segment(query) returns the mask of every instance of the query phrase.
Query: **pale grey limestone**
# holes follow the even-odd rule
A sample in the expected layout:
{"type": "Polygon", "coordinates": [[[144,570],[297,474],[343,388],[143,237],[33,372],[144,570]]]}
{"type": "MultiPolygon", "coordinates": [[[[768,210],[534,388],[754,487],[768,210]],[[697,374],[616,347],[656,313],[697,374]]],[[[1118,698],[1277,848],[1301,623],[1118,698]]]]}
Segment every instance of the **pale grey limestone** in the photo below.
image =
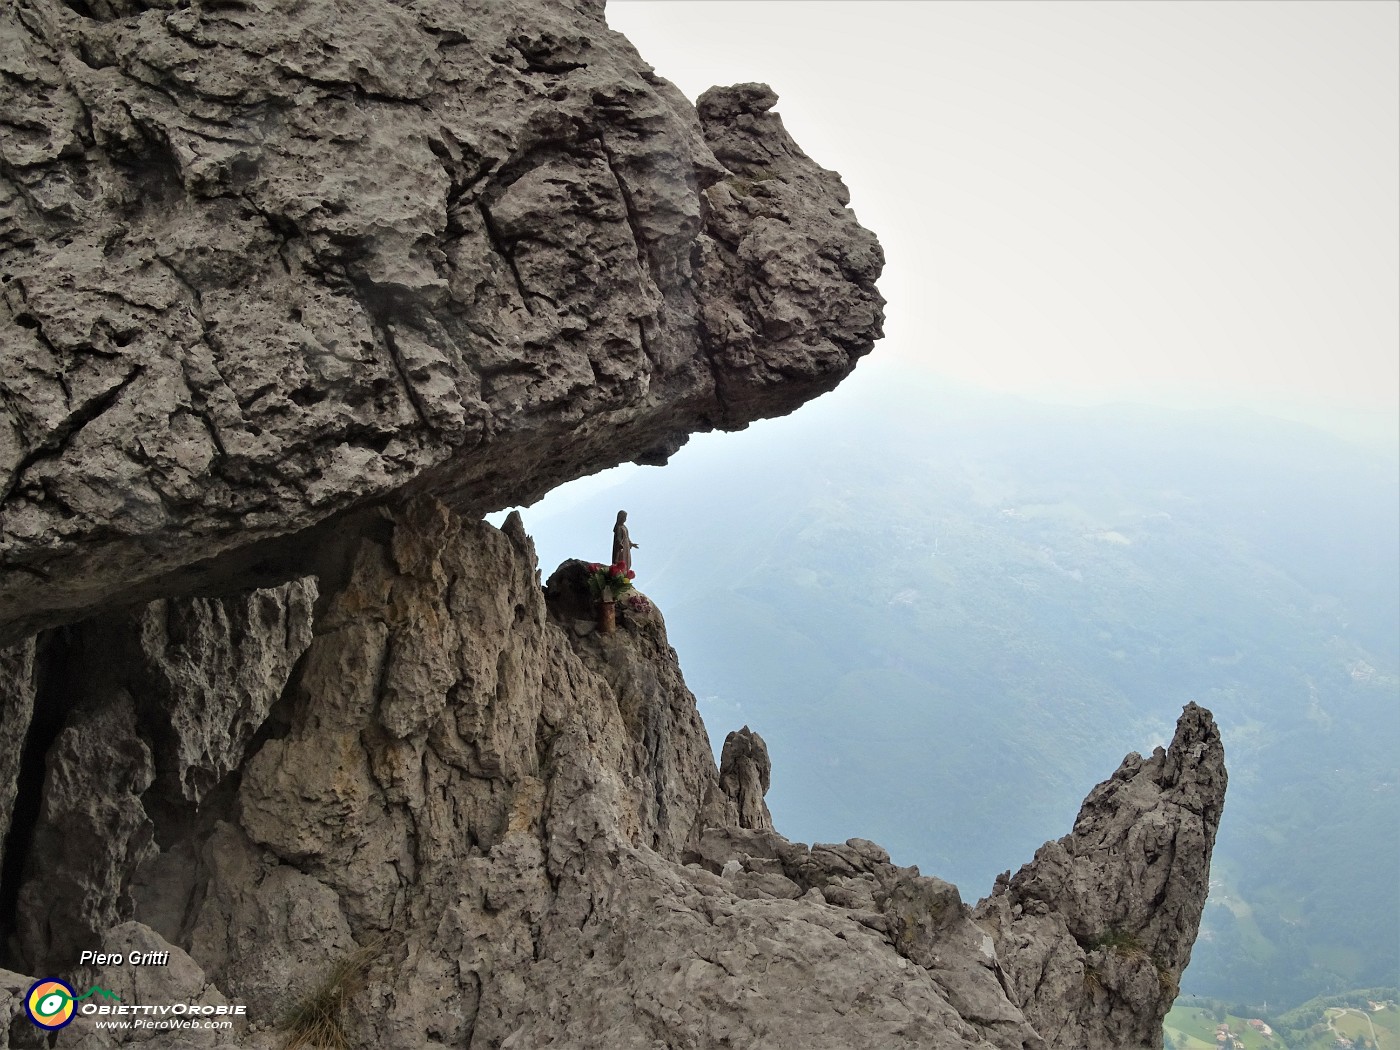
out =
{"type": "Polygon", "coordinates": [[[1014,876],[1001,875],[992,894],[977,906],[977,920],[993,934],[1011,997],[1053,1047],[1092,1050],[1161,1046],[1161,1022],[1177,994],[1180,976],[1189,961],[1209,884],[1210,859],[1228,782],[1220,734],[1210,713],[1192,702],[1185,707],[1170,747],[1145,758],[1131,753],[1113,776],[1090,792],[1069,835],[1044,845],[1014,876]]]}
{"type": "MultiPolygon", "coordinates": [[[[111,928],[91,950],[120,957],[121,963],[80,969],[75,987],[81,995],[92,987],[100,987],[115,994],[120,1003],[134,1007],[182,1004],[187,1007],[216,1007],[229,1005],[227,999],[208,981],[199,965],[185,952],[139,922],[127,922],[111,928]],[[164,955],[165,961],[160,965],[133,964],[130,960],[134,952],[137,956],[164,955]]],[[[106,1050],[121,1046],[178,1047],[182,1050],[210,1050],[217,1047],[248,1047],[246,1018],[232,1018],[232,1028],[210,1028],[194,1025],[163,1030],[137,1027],[122,1031],[100,1028],[80,1016],[58,1039],[64,1050],[106,1050]]],[[[145,1020],[203,1020],[203,1015],[184,1014],[136,1015],[145,1020]]],[[[109,999],[92,999],[99,1005],[113,1005],[109,999]]]]}
{"type": "Polygon", "coordinates": [[[229,598],[160,599],[143,608],[137,619],[142,705],[151,711],[150,723],[160,745],[156,757],[158,769],[168,780],[167,791],[195,804],[243,761],[243,751],[282,693],[294,665],[311,642],[313,608],[317,593],[315,579],[303,578],[278,587],[255,590],[229,598]]]}
{"type": "MultiPolygon", "coordinates": [[[[973,912],[952,885],[892,863],[887,851],[862,838],[807,847],[773,831],[761,798],[772,774],[763,740],[747,727],[730,736],[722,768],[717,766],[657,610],[628,617],[613,636],[574,630],[578,608],[588,602],[582,562],[567,563],[541,585],[531,543],[517,515],[498,531],[424,497],[356,519],[341,574],[225,597],[216,612],[203,599],[161,602],[80,625],[89,648],[128,653],[107,663],[149,674],[153,651],[166,668],[180,650],[172,641],[233,624],[297,638],[309,594],[319,591],[310,644],[287,643],[279,654],[248,663],[267,680],[243,695],[280,695],[251,736],[246,759],[195,804],[173,779],[164,794],[142,735],[155,737],[160,705],[144,716],[123,692],[97,705],[98,740],[65,729],[50,755],[50,779],[75,777],[85,746],[91,755],[81,796],[118,815],[127,833],[99,856],[100,871],[75,863],[45,867],[22,888],[32,912],[62,919],[27,932],[32,958],[63,959],[79,927],[85,944],[136,935],[190,959],[189,984],[247,1006],[250,1024],[231,1044],[267,1050],[280,1044],[269,1025],[337,960],[368,945],[374,955],[363,987],[346,999],[345,1024],[357,1047],[938,1047],[961,1050],[1153,1045],[1146,1026],[1168,1006],[1205,898],[1204,866],[1224,789],[1219,749],[1208,714],[1189,708],[1170,752],[1129,760],[1091,795],[1074,830],[973,912]],[[1142,939],[1149,962],[1077,941],[1102,924],[1142,939]],[[1099,986],[1084,982],[1085,964],[1103,974],[1099,986]],[[275,614],[249,614],[277,594],[275,614]]],[[[44,802],[71,822],[90,820],[71,791],[51,786],[44,802]]],[[[106,1037],[78,1024],[58,1044],[97,1049],[106,1037]]],[[[209,673],[232,673],[228,644],[205,646],[209,673]]],[[[243,652],[278,653],[270,638],[240,637],[243,652]]]]}
{"type": "Polygon", "coordinates": [[[78,712],[48,752],[42,806],[19,892],[17,934],[25,962],[37,973],[76,963],[81,949],[91,949],[106,930],[131,916],[132,902],[125,886],[130,874],[154,851],[153,826],[139,799],[155,778],[150,749],[135,731],[135,706],[129,693],[118,687],[78,712]]]}
{"type": "Polygon", "coordinates": [[[46,679],[37,703],[57,709],[63,727],[44,757],[42,801],[23,869],[17,927],[24,960],[36,970],[70,965],[109,927],[134,915],[136,886],[161,897],[190,880],[185,865],[154,845],[158,829],[169,839],[198,815],[199,803],[243,763],[248,745],[285,689],[297,661],[311,641],[315,580],[302,579],[220,598],[163,599],[134,610],[111,613],[53,632],[41,657],[46,679]]]}
{"type": "Polygon", "coordinates": [[[721,793],[733,802],[736,812],[736,822],[740,827],[752,829],[773,829],[772,819],[764,798],[770,785],[771,765],[766,745],[762,738],[746,725],[728,734],[722,748],[719,775],[719,785],[721,793]]]}

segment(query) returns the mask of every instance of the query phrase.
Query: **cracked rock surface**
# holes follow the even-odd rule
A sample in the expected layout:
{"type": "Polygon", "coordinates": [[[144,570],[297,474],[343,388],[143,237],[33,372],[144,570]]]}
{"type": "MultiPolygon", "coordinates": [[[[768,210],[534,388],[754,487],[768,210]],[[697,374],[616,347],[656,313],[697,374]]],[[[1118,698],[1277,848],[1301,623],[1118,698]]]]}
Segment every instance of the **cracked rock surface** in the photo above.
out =
{"type": "Polygon", "coordinates": [[[1069,836],[1045,844],[1014,876],[1001,875],[992,894],[977,906],[977,920],[993,933],[1011,998],[1051,1046],[1092,1050],[1161,1046],[1162,1021],[1177,994],[1180,976],[1189,962],[1208,888],[1211,855],[1228,784],[1220,735],[1210,712],[1191,702],[1184,710],[1169,749],[1157,748],[1149,758],[1131,753],[1111,778],[1096,787],[1086,799],[1069,836]]]}
{"type": "Polygon", "coordinates": [[[772,92],[758,84],[711,90],[693,107],[605,25],[601,2],[525,0],[312,0],[177,4],[139,0],[7,0],[0,19],[0,645],[107,604],[196,591],[230,575],[279,554],[275,541],[404,487],[430,490],[469,514],[534,500],[560,482],[625,461],[660,463],[693,433],[785,413],[838,383],[881,334],[880,245],[855,222],[841,178],[810,161],[782,129],[772,92]]]}

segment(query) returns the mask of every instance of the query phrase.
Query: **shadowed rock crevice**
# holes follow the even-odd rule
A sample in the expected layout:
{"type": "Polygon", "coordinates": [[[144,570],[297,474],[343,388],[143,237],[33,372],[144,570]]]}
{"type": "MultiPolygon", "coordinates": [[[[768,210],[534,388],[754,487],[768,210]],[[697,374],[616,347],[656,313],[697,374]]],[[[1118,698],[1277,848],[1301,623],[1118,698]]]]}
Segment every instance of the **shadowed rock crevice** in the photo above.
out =
{"type": "MultiPolygon", "coordinates": [[[[303,579],[279,588],[249,591],[229,597],[162,600],[126,613],[112,613],[40,635],[37,648],[34,715],[24,750],[2,890],[11,956],[37,971],[69,966],[109,928],[136,913],[135,886],[148,878],[147,864],[210,826],[215,814],[231,802],[230,790],[216,790],[240,768],[249,742],[264,722],[309,638],[315,582],[303,579]]],[[[163,906],[178,911],[178,901],[170,899],[163,906]]]]}
{"type": "Polygon", "coordinates": [[[0,653],[0,760],[0,863],[0,967],[22,970],[27,968],[17,940],[19,895],[25,864],[32,848],[42,800],[45,758],[75,700],[71,679],[61,673],[68,667],[67,632],[57,631],[40,647],[33,638],[0,653]]]}

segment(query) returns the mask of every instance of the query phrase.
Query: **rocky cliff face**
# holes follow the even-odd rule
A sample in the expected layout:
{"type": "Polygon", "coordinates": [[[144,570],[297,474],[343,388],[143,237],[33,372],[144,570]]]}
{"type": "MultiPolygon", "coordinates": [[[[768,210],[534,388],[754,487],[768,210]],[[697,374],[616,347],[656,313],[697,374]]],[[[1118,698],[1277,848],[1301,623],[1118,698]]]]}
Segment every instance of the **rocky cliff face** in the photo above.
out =
{"type": "MultiPolygon", "coordinates": [[[[1219,740],[1207,713],[1189,707],[1170,751],[1129,761],[1089,797],[1074,830],[972,911],[952,885],[899,866],[869,841],[804,847],[774,832],[762,796],[772,772],[761,739],[746,728],[731,735],[718,769],[657,611],[627,611],[617,634],[597,633],[578,564],[567,564],[541,589],[532,547],[516,516],[500,532],[421,497],[348,520],[341,571],[216,598],[168,599],[47,632],[7,653],[7,704],[45,710],[52,730],[30,729],[28,752],[43,751],[42,774],[18,777],[17,831],[7,840],[23,861],[6,865],[6,960],[12,969],[125,991],[135,1002],[245,1003],[250,1023],[185,1045],[281,1047],[288,1035],[266,1027],[360,948],[364,973],[339,1017],[351,1045],[368,1047],[743,1046],[1017,1048],[1155,1046],[1199,917],[1224,782],[1219,740]],[[179,966],[77,968],[79,951],[170,951],[179,966]]],[[[81,1021],[60,1036],[58,1046],[107,1047],[121,1042],[81,1021]]],[[[16,1046],[35,1030],[20,1016],[9,1029],[16,1046]]]]}
{"type": "Polygon", "coordinates": [[[763,798],[773,774],[762,738],[746,727],[729,735],[718,767],[657,611],[624,610],[620,632],[597,633],[580,563],[565,563],[544,585],[519,517],[494,530],[478,515],[625,459],[660,462],[692,432],[788,411],[841,380],[880,332],[879,245],[854,222],[840,178],[809,161],[785,134],[762,85],[710,91],[694,109],[607,29],[597,3],[70,0],[11,0],[0,15],[0,969],[0,1046],[284,1046],[289,1008],[320,1006],[321,1037],[356,1047],[998,1047],[1153,1046],[1196,930],[1225,782],[1218,735],[1205,712],[1188,708],[1171,750],[1126,765],[1088,798],[1074,831],[971,910],[952,885],[897,865],[874,843],[795,845],[776,832],[763,798]],[[47,974],[110,990],[126,1003],[245,1007],[231,1030],[110,1032],[84,1018],[50,1038],[23,1017],[23,993],[47,974]],[[80,966],[82,951],[167,953],[165,966],[80,966]]]}

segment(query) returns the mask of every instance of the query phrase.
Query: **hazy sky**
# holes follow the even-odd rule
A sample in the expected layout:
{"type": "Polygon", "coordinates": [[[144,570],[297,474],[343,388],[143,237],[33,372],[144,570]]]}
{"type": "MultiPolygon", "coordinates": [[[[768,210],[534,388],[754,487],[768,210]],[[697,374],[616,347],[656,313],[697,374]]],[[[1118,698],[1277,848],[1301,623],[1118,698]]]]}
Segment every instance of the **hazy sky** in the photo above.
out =
{"type": "Polygon", "coordinates": [[[1245,403],[1315,417],[1321,412],[1396,413],[1400,386],[1400,3],[1367,2],[1019,3],[609,0],[608,20],[691,99],[712,84],[762,79],[775,87],[786,124],[814,160],[843,173],[860,220],[878,233],[886,251],[887,338],[875,352],[979,385],[1055,400],[1153,399],[1179,404],[1245,403]]]}

